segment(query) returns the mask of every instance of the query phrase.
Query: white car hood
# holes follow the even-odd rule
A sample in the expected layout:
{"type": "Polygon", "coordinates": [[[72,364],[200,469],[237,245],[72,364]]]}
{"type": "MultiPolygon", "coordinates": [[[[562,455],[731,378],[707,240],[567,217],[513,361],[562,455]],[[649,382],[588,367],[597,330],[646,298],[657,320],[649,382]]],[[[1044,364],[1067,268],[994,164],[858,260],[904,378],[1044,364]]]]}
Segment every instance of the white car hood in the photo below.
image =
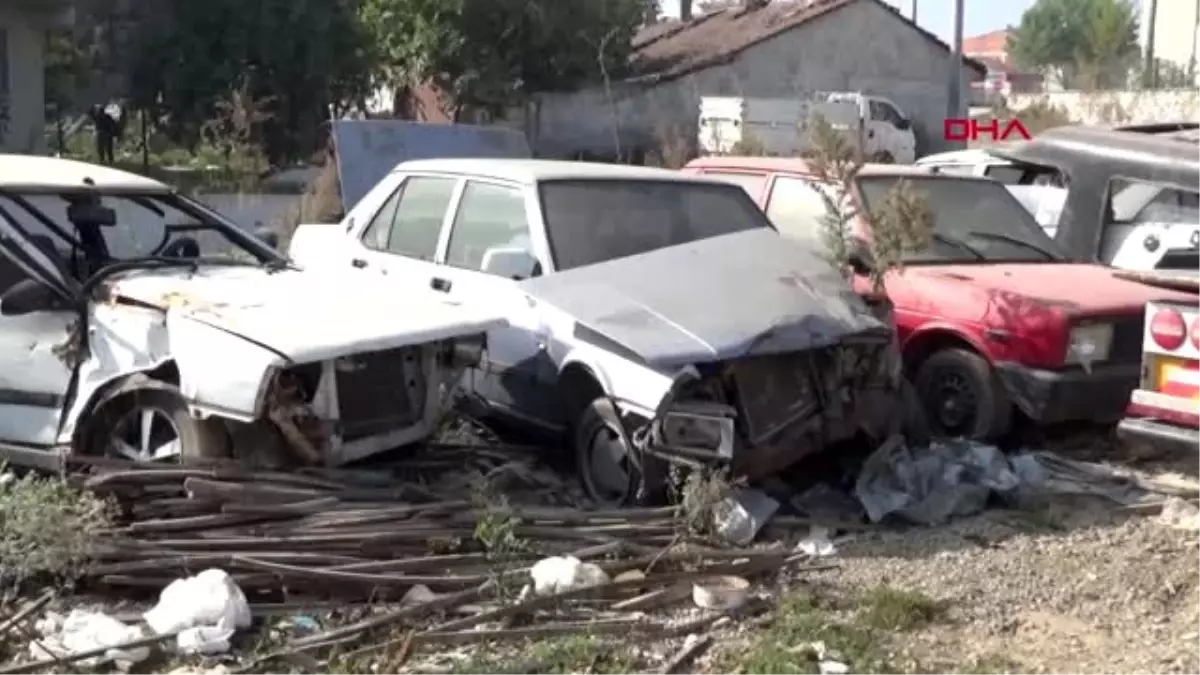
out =
{"type": "Polygon", "coordinates": [[[481,333],[508,323],[501,315],[482,306],[451,303],[419,288],[411,292],[360,273],[277,271],[248,267],[209,267],[198,270],[140,271],[119,277],[111,286],[114,295],[158,307],[246,338],[299,363],[315,362],[345,355],[386,349],[481,333]]]}

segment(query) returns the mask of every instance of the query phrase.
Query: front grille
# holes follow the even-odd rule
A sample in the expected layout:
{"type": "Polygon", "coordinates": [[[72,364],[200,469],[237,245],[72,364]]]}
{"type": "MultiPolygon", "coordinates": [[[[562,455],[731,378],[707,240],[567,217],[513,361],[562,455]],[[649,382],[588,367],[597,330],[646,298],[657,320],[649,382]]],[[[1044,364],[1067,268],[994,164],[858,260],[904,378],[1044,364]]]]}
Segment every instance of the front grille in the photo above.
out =
{"type": "Polygon", "coordinates": [[[421,365],[420,347],[404,347],[389,350],[359,354],[339,358],[335,365],[340,427],[343,439],[348,441],[413,425],[419,421],[425,406],[426,384],[421,365]]]}

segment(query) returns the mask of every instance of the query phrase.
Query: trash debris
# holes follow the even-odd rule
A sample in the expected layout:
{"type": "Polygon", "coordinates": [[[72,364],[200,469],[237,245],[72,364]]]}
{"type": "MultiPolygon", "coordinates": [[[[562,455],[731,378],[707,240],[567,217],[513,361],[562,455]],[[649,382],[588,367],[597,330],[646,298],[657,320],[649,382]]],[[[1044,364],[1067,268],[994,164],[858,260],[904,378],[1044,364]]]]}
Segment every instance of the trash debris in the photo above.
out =
{"type": "Polygon", "coordinates": [[[789,499],[790,507],[807,516],[810,520],[829,523],[860,522],[863,514],[863,506],[844,491],[823,482],[814,485],[789,499]]]}
{"type": "Polygon", "coordinates": [[[400,606],[404,607],[417,605],[435,600],[437,596],[429,587],[423,584],[416,584],[409,589],[400,600],[400,606]]]}
{"type": "Polygon", "coordinates": [[[572,556],[557,556],[543,559],[534,564],[530,570],[530,575],[533,579],[535,594],[543,596],[607,584],[610,580],[606,572],[594,563],[584,563],[572,556]]]}
{"type": "Polygon", "coordinates": [[[821,525],[811,525],[808,535],[798,542],[795,551],[811,556],[818,557],[832,556],[837,552],[833,542],[830,538],[828,528],[821,525]]]}
{"type": "Polygon", "coordinates": [[[745,579],[734,576],[726,575],[698,581],[693,584],[693,602],[701,609],[721,611],[729,611],[737,608],[745,603],[749,592],[749,582],[745,579]]]}
{"type": "Polygon", "coordinates": [[[1132,506],[1168,496],[1191,498],[1200,494],[1200,486],[1190,482],[1151,479],[1131,470],[1102,464],[1067,459],[1050,452],[1025,452],[1007,458],[997,447],[970,441],[950,441],[919,448],[909,448],[898,438],[892,438],[867,459],[855,485],[855,495],[863,505],[870,520],[876,523],[891,513],[921,524],[940,524],[955,516],[969,515],[981,511],[992,495],[1018,505],[1050,496],[1081,495],[1100,497],[1123,506],[1132,506]]]}
{"type": "Polygon", "coordinates": [[[726,541],[735,545],[746,545],[752,542],[759,532],[779,509],[780,503],[762,491],[754,489],[739,489],[736,493],[716,505],[714,514],[717,534],[726,541]]]}
{"type": "Polygon", "coordinates": [[[80,666],[95,667],[107,661],[114,661],[123,669],[146,660],[150,654],[149,647],[121,648],[127,643],[138,640],[144,635],[140,627],[128,625],[102,612],[75,609],[60,623],[57,619],[39,623],[39,628],[50,630],[42,633],[42,638],[31,643],[28,651],[36,659],[58,659],[97,650],[104,650],[100,654],[78,660],[80,666]]]}
{"type": "Polygon", "coordinates": [[[839,661],[829,660],[821,660],[818,664],[819,672],[823,675],[846,675],[850,670],[848,665],[839,661]]]}
{"type": "Polygon", "coordinates": [[[1200,507],[1196,504],[1177,497],[1171,497],[1164,502],[1158,518],[1160,523],[1173,529],[1200,531],[1200,507]]]}
{"type": "Polygon", "coordinates": [[[236,630],[249,627],[251,623],[251,612],[245,596],[234,580],[224,570],[212,568],[188,578],[175,580],[161,592],[158,604],[144,614],[143,618],[153,631],[160,635],[177,634],[177,646],[182,653],[216,654],[230,650],[230,641],[236,630]]]}

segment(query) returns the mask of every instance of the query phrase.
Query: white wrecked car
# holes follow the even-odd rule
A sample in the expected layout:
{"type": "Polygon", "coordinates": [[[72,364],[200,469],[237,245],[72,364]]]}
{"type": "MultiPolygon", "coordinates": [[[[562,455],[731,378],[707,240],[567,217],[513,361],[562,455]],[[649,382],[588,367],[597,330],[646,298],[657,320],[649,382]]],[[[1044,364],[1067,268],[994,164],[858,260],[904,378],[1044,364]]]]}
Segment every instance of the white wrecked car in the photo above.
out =
{"type": "Polygon", "coordinates": [[[110,168],[56,158],[0,155],[0,447],[12,458],[27,464],[65,450],[143,460],[221,456],[247,449],[306,463],[342,463],[425,438],[438,421],[447,386],[480,357],[486,330],[507,324],[496,313],[396,291],[359,275],[318,275],[299,271],[269,245],[161,182],[110,168]]]}
{"type": "Polygon", "coordinates": [[[564,436],[574,450],[583,485],[597,502],[620,503],[657,497],[665,486],[664,463],[722,463],[751,480],[783,471],[809,455],[861,437],[886,438],[905,417],[898,395],[903,384],[891,327],[876,319],[817,245],[782,237],[740,186],[663,169],[542,160],[442,159],[402,162],[349,211],[341,226],[301,225],[292,241],[291,253],[299,264],[361,271],[390,279],[399,293],[426,290],[445,297],[484,302],[505,313],[510,325],[489,332],[485,357],[470,373],[469,387],[491,416],[564,436]]]}

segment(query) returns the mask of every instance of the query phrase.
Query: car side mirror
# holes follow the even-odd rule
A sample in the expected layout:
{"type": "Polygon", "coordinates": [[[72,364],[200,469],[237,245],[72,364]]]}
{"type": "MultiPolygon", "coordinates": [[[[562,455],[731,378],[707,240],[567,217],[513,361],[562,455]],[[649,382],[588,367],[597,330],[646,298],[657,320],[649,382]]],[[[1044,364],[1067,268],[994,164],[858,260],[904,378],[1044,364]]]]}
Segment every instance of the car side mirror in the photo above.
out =
{"type": "Polygon", "coordinates": [[[69,305],[55,290],[35,279],[28,278],[18,281],[0,296],[0,315],[7,316],[19,316],[41,311],[50,311],[66,309],[69,305]]]}
{"type": "Polygon", "coordinates": [[[100,204],[85,202],[76,202],[70,204],[67,209],[67,218],[71,223],[79,225],[92,225],[104,227],[111,227],[116,225],[116,214],[113,208],[100,204]]]}
{"type": "Polygon", "coordinates": [[[482,259],[481,270],[485,273],[515,280],[522,280],[537,276],[540,271],[540,263],[529,251],[523,248],[491,248],[486,251],[482,259]]]}
{"type": "Polygon", "coordinates": [[[260,224],[254,229],[254,236],[271,248],[277,249],[279,245],[279,235],[274,229],[260,224]]]}

